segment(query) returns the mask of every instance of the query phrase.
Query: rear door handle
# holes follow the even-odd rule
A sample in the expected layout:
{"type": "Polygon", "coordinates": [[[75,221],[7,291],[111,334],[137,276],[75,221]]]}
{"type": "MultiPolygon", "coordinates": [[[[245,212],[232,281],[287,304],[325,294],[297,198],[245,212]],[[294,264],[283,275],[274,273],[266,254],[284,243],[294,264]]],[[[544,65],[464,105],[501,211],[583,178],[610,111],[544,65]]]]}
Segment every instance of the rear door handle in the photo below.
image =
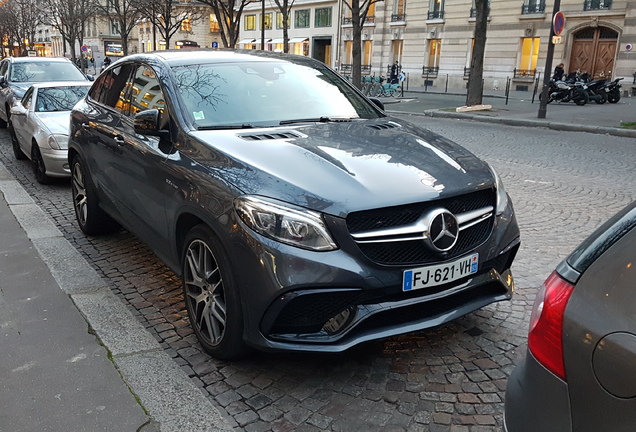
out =
{"type": "Polygon", "coordinates": [[[119,145],[121,146],[124,145],[125,141],[123,137],[119,135],[118,135],[114,137],[114,141],[119,145]]]}
{"type": "Polygon", "coordinates": [[[84,130],[89,130],[91,128],[89,124],[85,123],[82,123],[81,126],[84,130]]]}

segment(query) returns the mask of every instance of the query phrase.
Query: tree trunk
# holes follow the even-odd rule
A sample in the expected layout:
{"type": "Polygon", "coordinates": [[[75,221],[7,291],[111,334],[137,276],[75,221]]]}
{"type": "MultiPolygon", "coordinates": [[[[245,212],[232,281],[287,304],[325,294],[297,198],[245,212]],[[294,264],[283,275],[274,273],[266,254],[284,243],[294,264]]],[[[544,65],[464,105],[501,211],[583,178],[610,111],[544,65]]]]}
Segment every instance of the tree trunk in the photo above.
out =
{"type": "Polygon", "coordinates": [[[353,35],[352,48],[352,83],[357,89],[362,89],[361,58],[361,40],[362,22],[360,15],[360,0],[351,0],[352,18],[352,31],[353,35]]]}
{"type": "Polygon", "coordinates": [[[476,18],[474,36],[474,43],[469,76],[466,105],[470,106],[482,104],[483,94],[483,69],[487,30],[487,21],[489,9],[488,4],[488,0],[475,0],[476,14],[476,18]]]}

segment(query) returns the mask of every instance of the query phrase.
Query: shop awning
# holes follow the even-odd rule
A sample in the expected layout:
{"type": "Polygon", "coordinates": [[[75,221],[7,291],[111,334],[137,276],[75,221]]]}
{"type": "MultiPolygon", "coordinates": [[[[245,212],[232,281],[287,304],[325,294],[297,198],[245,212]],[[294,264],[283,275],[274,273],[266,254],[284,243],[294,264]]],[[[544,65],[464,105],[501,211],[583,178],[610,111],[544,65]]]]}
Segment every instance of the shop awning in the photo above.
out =
{"type": "Polygon", "coordinates": [[[273,44],[277,44],[282,43],[284,42],[284,38],[276,38],[278,39],[274,39],[270,42],[273,44]]]}
{"type": "Polygon", "coordinates": [[[248,38],[250,39],[244,39],[238,42],[238,44],[250,44],[255,42],[256,40],[252,38],[248,38]]]}
{"type": "Polygon", "coordinates": [[[293,43],[301,43],[309,40],[305,37],[295,37],[297,38],[293,38],[288,42],[293,43]]]}

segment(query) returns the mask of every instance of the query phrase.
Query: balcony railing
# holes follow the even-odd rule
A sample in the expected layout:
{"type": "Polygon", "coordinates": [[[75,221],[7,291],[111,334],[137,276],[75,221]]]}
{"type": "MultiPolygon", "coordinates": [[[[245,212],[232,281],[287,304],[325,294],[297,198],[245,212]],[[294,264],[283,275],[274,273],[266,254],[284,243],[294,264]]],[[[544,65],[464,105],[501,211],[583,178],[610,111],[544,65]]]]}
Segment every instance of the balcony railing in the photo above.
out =
{"type": "MultiPolygon", "coordinates": [[[[341,64],[340,67],[339,72],[343,74],[350,73],[352,73],[352,64],[341,64]]],[[[368,65],[363,64],[362,66],[361,64],[361,73],[366,75],[370,74],[372,65],[368,64],[368,65]]]]}
{"type": "Polygon", "coordinates": [[[584,3],[584,11],[595,10],[607,10],[611,9],[612,0],[585,0],[584,3]]]}
{"type": "Polygon", "coordinates": [[[534,78],[536,74],[536,69],[529,70],[527,69],[514,69],[513,74],[513,78],[517,79],[522,78],[534,78]]]}
{"type": "Polygon", "coordinates": [[[538,3],[530,3],[522,5],[522,9],[521,13],[525,15],[528,14],[534,14],[545,13],[545,5],[546,7],[545,1],[542,1],[538,3]]]}
{"type": "Polygon", "coordinates": [[[464,70],[464,77],[469,77],[470,75],[471,68],[469,67],[465,67],[464,70]]]}
{"type": "Polygon", "coordinates": [[[352,64],[341,64],[340,67],[340,72],[343,73],[351,73],[352,71],[352,64]]]}
{"type": "Polygon", "coordinates": [[[439,19],[443,19],[444,17],[444,11],[442,10],[438,10],[440,11],[429,11],[428,14],[428,20],[439,19]]]}
{"type": "MultiPolygon", "coordinates": [[[[342,25],[351,25],[353,22],[352,17],[343,17],[342,20],[342,25]]],[[[365,16],[364,24],[370,23],[374,23],[375,21],[375,17],[373,16],[367,16],[366,18],[365,16]]]]}
{"type": "Polygon", "coordinates": [[[391,22],[405,21],[406,14],[392,14],[391,17],[391,22]]]}
{"type": "MultiPolygon", "coordinates": [[[[470,9],[470,18],[476,18],[476,8],[474,7],[470,9]]],[[[487,15],[489,15],[490,9],[488,9],[488,11],[487,15]]]]}
{"type": "Polygon", "coordinates": [[[422,75],[428,77],[437,77],[439,71],[439,67],[430,67],[424,66],[423,68],[422,75]]]}

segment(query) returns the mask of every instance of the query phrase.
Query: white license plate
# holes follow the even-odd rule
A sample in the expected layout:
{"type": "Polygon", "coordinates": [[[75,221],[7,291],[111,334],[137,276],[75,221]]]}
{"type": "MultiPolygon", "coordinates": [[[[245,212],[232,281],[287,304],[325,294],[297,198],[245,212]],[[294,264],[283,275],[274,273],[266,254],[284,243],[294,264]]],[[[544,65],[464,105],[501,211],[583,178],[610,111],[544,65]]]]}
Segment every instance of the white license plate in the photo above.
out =
{"type": "Polygon", "coordinates": [[[475,273],[478,271],[479,254],[475,253],[449,263],[417,268],[404,271],[403,276],[403,291],[407,291],[431,287],[449,283],[475,273]]]}

